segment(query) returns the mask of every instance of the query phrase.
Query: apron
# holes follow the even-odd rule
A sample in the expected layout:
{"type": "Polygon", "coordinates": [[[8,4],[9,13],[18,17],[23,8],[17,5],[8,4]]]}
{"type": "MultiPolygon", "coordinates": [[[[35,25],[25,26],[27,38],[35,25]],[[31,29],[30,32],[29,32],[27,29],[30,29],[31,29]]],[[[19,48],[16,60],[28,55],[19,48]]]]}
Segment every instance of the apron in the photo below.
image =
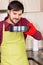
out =
{"type": "Polygon", "coordinates": [[[24,37],[22,32],[16,32],[4,31],[3,29],[3,39],[1,47],[1,65],[29,65],[29,64],[26,53],[26,49],[24,37]]]}

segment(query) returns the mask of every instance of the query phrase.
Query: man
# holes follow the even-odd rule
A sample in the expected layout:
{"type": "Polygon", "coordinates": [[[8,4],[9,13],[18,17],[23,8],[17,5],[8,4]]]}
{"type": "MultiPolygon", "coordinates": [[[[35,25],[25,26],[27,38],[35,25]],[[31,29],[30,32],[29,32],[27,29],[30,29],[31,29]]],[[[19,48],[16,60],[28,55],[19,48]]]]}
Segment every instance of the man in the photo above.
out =
{"type": "Polygon", "coordinates": [[[24,10],[23,4],[18,1],[13,1],[9,3],[8,8],[8,12],[7,10],[8,16],[3,20],[5,21],[0,22],[0,37],[1,51],[1,61],[2,65],[29,65],[29,63],[28,63],[26,54],[25,43],[26,36],[29,35],[38,40],[41,40],[42,38],[42,36],[40,32],[35,28],[33,24],[29,22],[26,18],[22,18],[21,15],[23,14],[24,10]],[[25,32],[10,32],[10,27],[12,26],[29,26],[29,30],[25,32]],[[25,39],[24,40],[24,38],[25,38],[25,39]]]}

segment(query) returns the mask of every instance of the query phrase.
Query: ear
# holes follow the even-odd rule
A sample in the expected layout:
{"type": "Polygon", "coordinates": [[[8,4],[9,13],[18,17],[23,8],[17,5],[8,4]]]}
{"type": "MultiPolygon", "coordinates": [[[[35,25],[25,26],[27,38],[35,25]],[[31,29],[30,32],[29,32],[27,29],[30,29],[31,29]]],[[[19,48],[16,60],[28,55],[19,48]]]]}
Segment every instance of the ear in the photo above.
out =
{"type": "Polygon", "coordinates": [[[7,10],[8,15],[10,12],[10,10],[7,10]]]}

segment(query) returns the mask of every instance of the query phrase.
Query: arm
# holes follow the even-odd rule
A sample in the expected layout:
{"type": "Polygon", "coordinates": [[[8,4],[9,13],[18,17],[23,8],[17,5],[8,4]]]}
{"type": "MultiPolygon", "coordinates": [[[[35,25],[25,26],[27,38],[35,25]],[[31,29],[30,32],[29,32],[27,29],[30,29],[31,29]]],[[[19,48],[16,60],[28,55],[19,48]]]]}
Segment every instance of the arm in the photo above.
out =
{"type": "Polygon", "coordinates": [[[27,25],[28,26],[31,28],[26,32],[24,32],[24,34],[29,35],[38,40],[42,40],[42,37],[41,32],[38,31],[33,24],[29,22],[27,25]]]}

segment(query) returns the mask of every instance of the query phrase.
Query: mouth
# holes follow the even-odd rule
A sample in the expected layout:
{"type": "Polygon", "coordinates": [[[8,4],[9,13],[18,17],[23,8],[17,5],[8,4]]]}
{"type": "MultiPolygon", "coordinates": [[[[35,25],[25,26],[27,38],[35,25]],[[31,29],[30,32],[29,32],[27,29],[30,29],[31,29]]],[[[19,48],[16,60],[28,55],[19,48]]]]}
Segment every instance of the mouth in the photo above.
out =
{"type": "Polygon", "coordinates": [[[12,18],[15,20],[20,20],[17,18],[12,18]]]}

